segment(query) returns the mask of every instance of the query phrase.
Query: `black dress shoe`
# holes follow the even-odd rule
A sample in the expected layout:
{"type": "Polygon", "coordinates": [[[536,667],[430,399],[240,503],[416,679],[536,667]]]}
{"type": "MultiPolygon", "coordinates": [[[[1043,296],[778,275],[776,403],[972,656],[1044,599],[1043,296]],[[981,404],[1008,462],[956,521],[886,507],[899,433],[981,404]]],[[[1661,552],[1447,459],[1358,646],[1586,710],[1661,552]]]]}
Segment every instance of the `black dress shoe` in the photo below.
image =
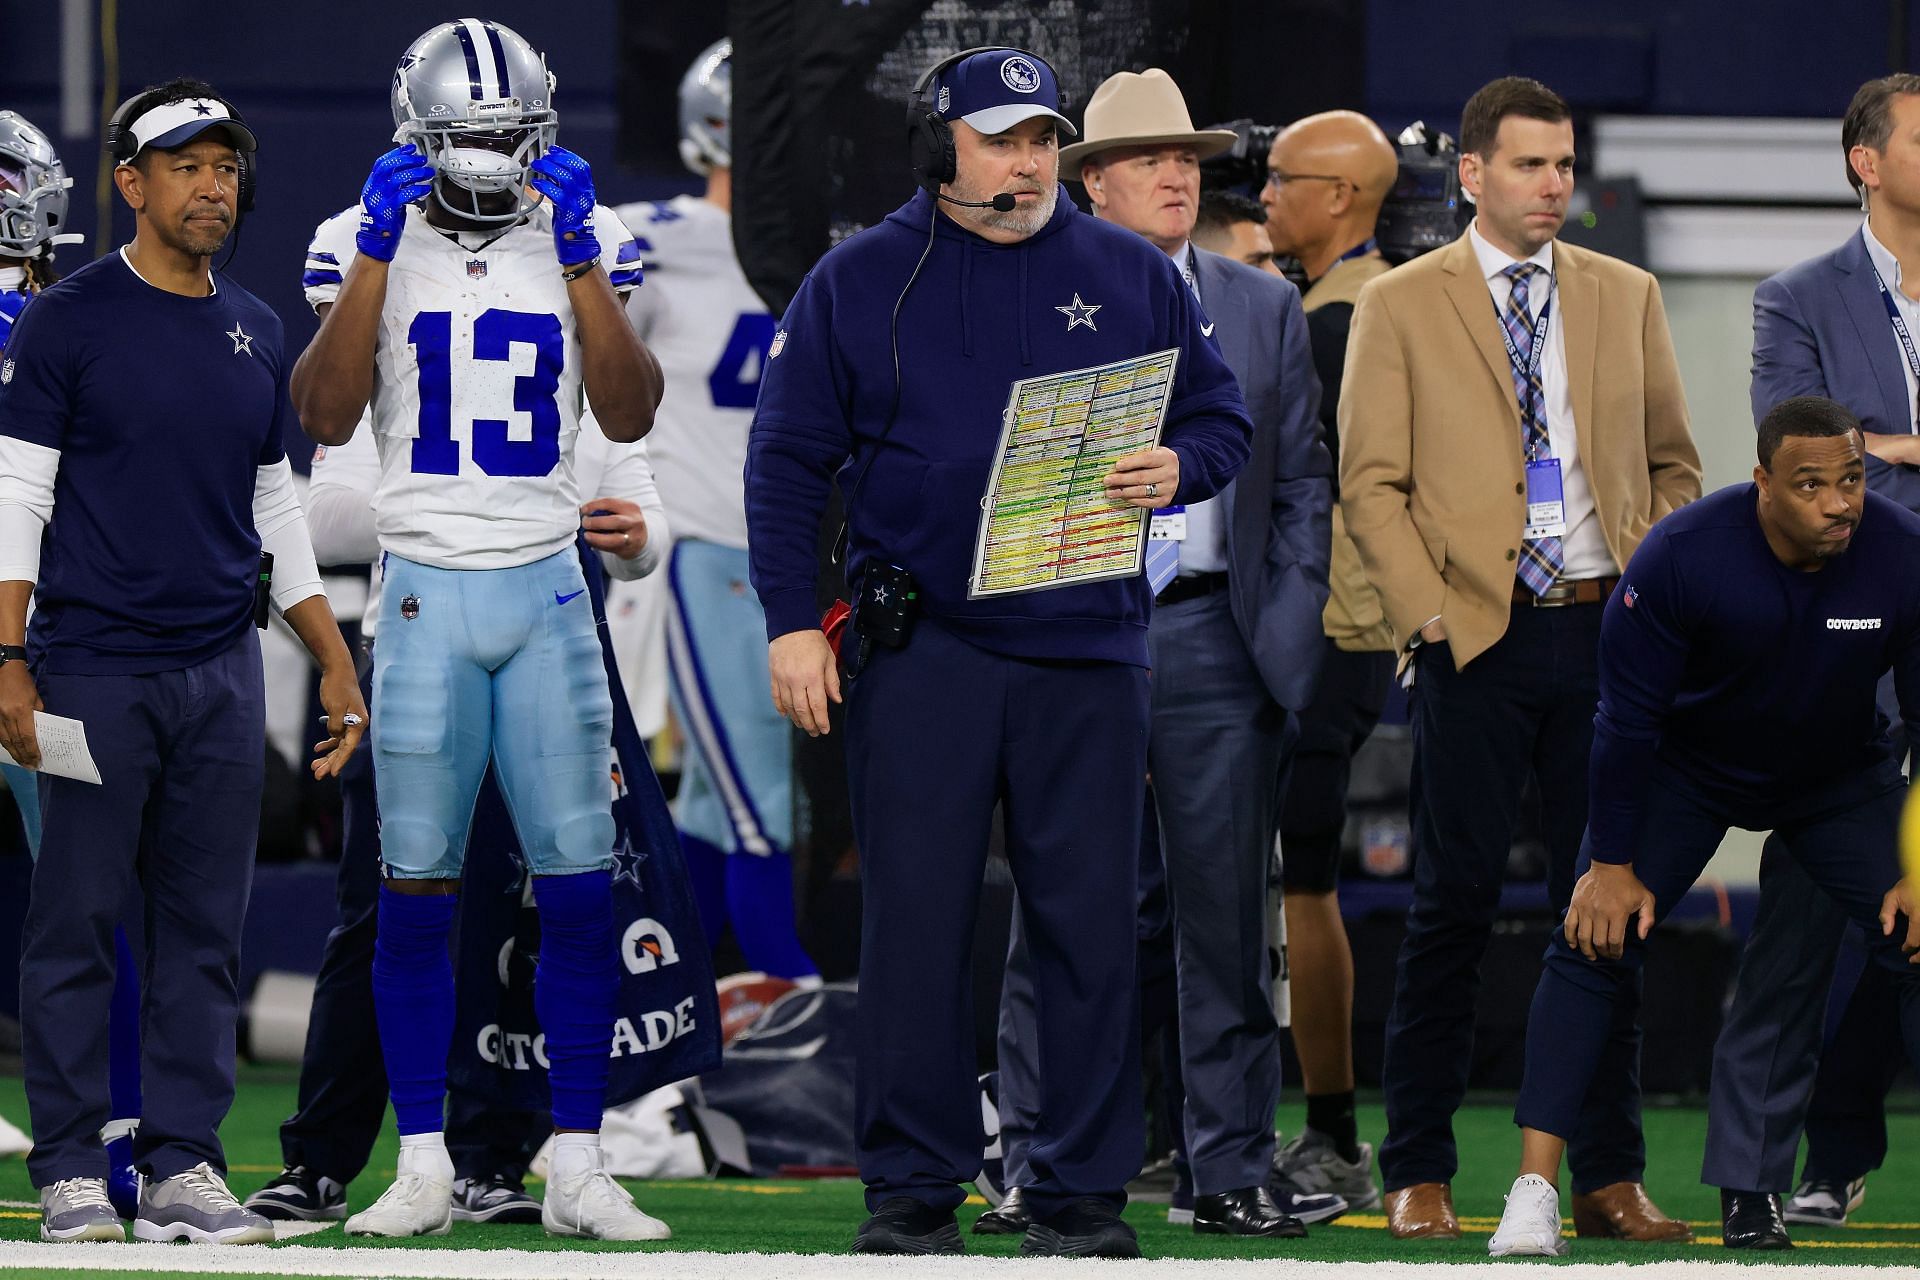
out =
{"type": "Polygon", "coordinates": [[[964,1250],[953,1212],[948,1209],[938,1209],[914,1197],[896,1196],[885,1201],[858,1230],[851,1252],[867,1254],[961,1254],[964,1250]]]}
{"type": "Polygon", "coordinates": [[[1045,1219],[1036,1221],[1028,1228],[1020,1249],[1023,1256],[1043,1256],[1135,1258],[1141,1257],[1136,1232],[1122,1220],[1119,1210],[1105,1200],[1089,1197],[1073,1201],[1045,1219]]]}
{"type": "Polygon", "coordinates": [[[1022,1188],[1009,1188],[1000,1205],[981,1215],[971,1228],[973,1234],[986,1235],[1023,1235],[1032,1224],[1032,1214],[1025,1201],[1022,1188]]]}
{"type": "Polygon", "coordinates": [[[1302,1238],[1308,1233],[1302,1220],[1280,1210],[1265,1185],[1220,1193],[1197,1196],[1194,1203],[1193,1230],[1198,1234],[1224,1234],[1249,1237],[1302,1238]]]}
{"type": "Polygon", "coordinates": [[[1721,1193],[1723,1216],[1723,1246],[1730,1249],[1780,1250],[1793,1248],[1784,1223],[1780,1196],[1776,1194],[1722,1189],[1721,1193]]]}

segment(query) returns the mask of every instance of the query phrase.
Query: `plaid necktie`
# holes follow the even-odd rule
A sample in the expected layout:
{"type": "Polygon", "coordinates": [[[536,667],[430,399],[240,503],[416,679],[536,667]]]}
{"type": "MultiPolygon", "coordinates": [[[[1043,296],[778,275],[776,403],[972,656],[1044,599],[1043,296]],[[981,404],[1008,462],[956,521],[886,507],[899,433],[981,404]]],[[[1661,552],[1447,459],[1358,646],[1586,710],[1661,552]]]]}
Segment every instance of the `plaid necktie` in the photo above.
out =
{"type": "MultiPolygon", "coordinates": [[[[1529,373],[1532,362],[1533,319],[1529,312],[1529,281],[1543,270],[1532,263],[1515,263],[1502,271],[1512,282],[1508,304],[1500,318],[1511,342],[1509,350],[1511,374],[1522,417],[1524,457],[1530,461],[1551,457],[1544,390],[1539,378],[1529,373]]],[[[1564,565],[1563,548],[1559,536],[1523,540],[1517,575],[1536,595],[1544,595],[1553,585],[1564,565]]]]}

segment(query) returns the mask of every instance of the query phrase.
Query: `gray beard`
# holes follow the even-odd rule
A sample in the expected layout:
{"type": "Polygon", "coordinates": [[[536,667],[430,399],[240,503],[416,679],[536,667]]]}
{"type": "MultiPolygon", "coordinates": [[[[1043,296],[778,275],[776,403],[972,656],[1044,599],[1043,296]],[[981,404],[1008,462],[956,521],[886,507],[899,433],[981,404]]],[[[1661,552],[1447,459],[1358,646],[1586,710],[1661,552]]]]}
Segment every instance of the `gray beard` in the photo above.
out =
{"type": "MultiPolygon", "coordinates": [[[[1026,209],[1017,208],[1006,212],[990,209],[976,210],[976,217],[981,225],[1026,236],[1034,235],[1051,220],[1056,207],[1059,190],[1058,183],[1053,183],[1044,188],[1036,205],[1026,209]]],[[[971,193],[964,198],[979,199],[979,194],[971,193]]]]}

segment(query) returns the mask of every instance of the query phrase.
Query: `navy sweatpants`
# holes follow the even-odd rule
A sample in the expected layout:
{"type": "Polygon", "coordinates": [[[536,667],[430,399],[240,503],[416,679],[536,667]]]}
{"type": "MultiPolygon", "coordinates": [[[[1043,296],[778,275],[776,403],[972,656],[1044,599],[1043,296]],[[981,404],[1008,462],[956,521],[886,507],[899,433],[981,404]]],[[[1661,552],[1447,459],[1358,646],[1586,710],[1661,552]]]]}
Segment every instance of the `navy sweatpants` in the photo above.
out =
{"type": "MultiPolygon", "coordinates": [[[[1731,825],[1773,830],[1808,875],[1864,929],[1873,961],[1893,974],[1900,989],[1900,1024],[1910,1056],[1920,1055],[1920,969],[1899,952],[1905,923],[1890,937],[1883,936],[1877,916],[1885,893],[1900,879],[1895,841],[1907,787],[1890,763],[1871,779],[1850,780],[1825,793],[1800,791],[1789,798],[1794,813],[1742,812],[1716,802],[1663,766],[1650,779],[1635,844],[1634,872],[1654,897],[1661,919],[1695,881],[1731,825]]],[[[1647,948],[1630,925],[1622,959],[1587,961],[1556,929],[1530,1011],[1525,1076],[1516,1107],[1516,1124],[1564,1137],[1575,1131],[1623,988],[1638,976],[1647,948]]],[[[1738,1078],[1753,1091],[1728,1103],[1756,1108],[1763,1103],[1764,1063],[1738,1078]]],[[[1583,849],[1579,872],[1590,866],[1589,849],[1583,849]]],[[[1771,1050],[1757,1043],[1749,1049],[1755,1056],[1771,1050]]],[[[1781,1187],[1755,1186],[1735,1190],[1777,1190],[1781,1187]]]]}
{"type": "Polygon", "coordinates": [[[225,1169],[217,1131],[233,1100],[240,941],[255,854],[266,745],[262,669],[256,633],[250,628],[230,650],[197,666],[143,676],[39,675],[38,689],[49,713],[81,719],[103,780],[100,786],[42,775],[43,835],[23,937],[21,1003],[25,1080],[35,1144],[27,1160],[34,1185],[42,1188],[67,1177],[106,1177],[109,1163],[97,1133],[109,1117],[108,1013],[114,982],[114,931],[137,875],[144,889],[146,949],[142,1037],[144,1099],[133,1159],[151,1178],[164,1179],[204,1161],[225,1169]]]}
{"type": "Polygon", "coordinates": [[[1125,1183],[1139,1170],[1144,1142],[1135,981],[1136,870],[1142,817],[1148,719],[1147,671],[1118,663],[1036,663],[987,652],[922,619],[904,650],[878,650],[848,693],[847,754],[854,825],[862,856],[863,906],[856,1082],[856,1146],[870,1209],[900,1194],[955,1208],[980,1168],[984,1139],[974,1052],[969,961],[992,813],[1003,805],[1007,847],[1032,960],[1041,1080],[1038,1122],[1028,1149],[1030,1203],[1043,1218],[1076,1197],[1097,1196],[1122,1205],[1125,1183]]]}

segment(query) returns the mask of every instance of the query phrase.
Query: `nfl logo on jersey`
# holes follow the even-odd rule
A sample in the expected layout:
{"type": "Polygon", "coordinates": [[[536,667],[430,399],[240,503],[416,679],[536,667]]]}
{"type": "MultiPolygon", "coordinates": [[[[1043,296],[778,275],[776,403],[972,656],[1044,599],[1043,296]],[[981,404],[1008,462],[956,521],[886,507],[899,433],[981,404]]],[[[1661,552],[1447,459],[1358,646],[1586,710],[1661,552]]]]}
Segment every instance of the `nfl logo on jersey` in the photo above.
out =
{"type": "Polygon", "coordinates": [[[488,269],[487,263],[482,260],[469,260],[466,264],[466,270],[469,278],[476,280],[486,278],[488,269]]]}

